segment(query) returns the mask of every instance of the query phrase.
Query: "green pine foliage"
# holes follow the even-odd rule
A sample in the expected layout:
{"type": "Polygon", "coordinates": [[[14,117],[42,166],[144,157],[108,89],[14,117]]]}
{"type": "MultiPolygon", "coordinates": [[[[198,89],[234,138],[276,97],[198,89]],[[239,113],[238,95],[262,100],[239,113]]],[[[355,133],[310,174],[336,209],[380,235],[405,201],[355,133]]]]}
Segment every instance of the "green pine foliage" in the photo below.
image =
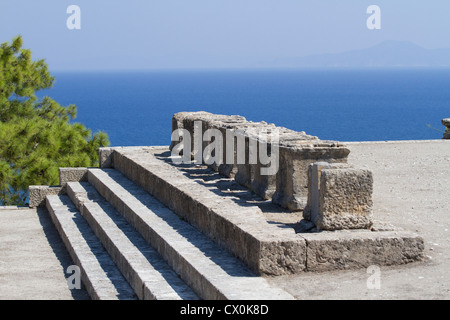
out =
{"type": "Polygon", "coordinates": [[[0,47],[0,205],[26,205],[28,185],[55,185],[59,183],[58,171],[59,167],[89,167],[98,166],[98,148],[109,145],[107,133],[99,132],[94,134],[81,124],[71,122],[76,116],[76,105],[70,105],[66,107],[60,105],[49,97],[39,100],[34,93],[40,90],[52,87],[54,79],[50,74],[47,65],[44,60],[32,61],[31,51],[22,47],[22,39],[19,35],[10,43],[3,43],[0,47]]]}

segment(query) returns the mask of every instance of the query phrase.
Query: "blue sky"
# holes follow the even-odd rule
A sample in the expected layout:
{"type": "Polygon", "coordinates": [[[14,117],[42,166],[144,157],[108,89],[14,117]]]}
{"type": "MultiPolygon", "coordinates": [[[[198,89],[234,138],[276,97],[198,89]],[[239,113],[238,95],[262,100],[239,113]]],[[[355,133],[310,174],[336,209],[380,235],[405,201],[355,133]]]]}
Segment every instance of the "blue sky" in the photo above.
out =
{"type": "Polygon", "coordinates": [[[429,49],[450,47],[450,0],[425,0],[339,0],[146,0],[73,0],[69,1],[57,0],[0,0],[0,42],[10,41],[15,35],[21,34],[24,39],[24,46],[32,50],[35,58],[45,58],[52,71],[73,70],[94,70],[176,68],[251,68],[271,65],[275,60],[323,53],[335,53],[349,50],[366,48],[387,40],[410,41],[429,49]],[[66,27],[67,7],[74,4],[81,8],[81,30],[70,30],[66,27]],[[381,30],[370,30],[366,27],[367,7],[374,4],[381,8],[381,30]]]}

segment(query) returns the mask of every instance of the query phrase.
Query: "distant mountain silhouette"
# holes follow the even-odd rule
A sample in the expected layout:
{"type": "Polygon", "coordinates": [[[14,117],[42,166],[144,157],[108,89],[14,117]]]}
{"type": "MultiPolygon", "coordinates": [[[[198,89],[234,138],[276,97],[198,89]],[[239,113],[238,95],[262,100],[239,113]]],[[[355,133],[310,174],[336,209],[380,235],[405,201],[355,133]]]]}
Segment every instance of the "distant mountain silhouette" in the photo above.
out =
{"type": "Polygon", "coordinates": [[[328,54],[312,55],[304,57],[279,60],[275,63],[280,66],[293,67],[389,67],[450,67],[450,48],[446,48],[430,50],[421,47],[413,43],[404,41],[386,41],[367,49],[357,50],[334,54],[328,54]]]}

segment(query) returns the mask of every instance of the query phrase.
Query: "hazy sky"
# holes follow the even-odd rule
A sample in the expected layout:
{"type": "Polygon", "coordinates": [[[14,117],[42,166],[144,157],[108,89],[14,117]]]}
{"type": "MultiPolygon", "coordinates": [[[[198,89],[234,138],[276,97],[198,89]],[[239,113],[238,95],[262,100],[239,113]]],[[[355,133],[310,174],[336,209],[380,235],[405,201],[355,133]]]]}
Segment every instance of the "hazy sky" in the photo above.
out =
{"type": "Polygon", "coordinates": [[[450,47],[450,0],[370,0],[149,0],[38,0],[0,0],[0,42],[10,41],[15,35],[22,34],[24,41],[24,46],[32,50],[35,58],[45,58],[51,70],[138,69],[163,68],[233,68],[267,66],[279,59],[304,56],[310,54],[339,52],[370,47],[385,40],[397,40],[410,41],[429,49],[450,47]],[[369,5],[378,5],[381,9],[381,30],[369,30],[365,24],[369,16],[366,12],[369,5]],[[66,13],[67,7],[73,4],[81,8],[81,30],[68,30],[66,20],[71,15],[66,13]]]}

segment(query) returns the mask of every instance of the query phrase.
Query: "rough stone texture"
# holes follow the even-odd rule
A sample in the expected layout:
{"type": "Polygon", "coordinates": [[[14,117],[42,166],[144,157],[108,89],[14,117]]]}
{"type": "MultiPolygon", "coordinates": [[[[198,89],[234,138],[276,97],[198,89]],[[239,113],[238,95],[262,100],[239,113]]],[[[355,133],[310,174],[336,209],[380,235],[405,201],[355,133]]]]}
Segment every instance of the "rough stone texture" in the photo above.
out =
{"type": "MultiPolygon", "coordinates": [[[[272,199],[277,204],[294,211],[304,209],[307,197],[307,169],[309,164],[317,161],[340,162],[346,162],[349,151],[344,145],[333,141],[321,141],[316,137],[308,135],[304,132],[298,132],[263,122],[251,122],[240,116],[218,115],[200,111],[202,112],[183,112],[175,114],[172,119],[172,131],[185,128],[192,138],[191,143],[192,156],[196,161],[199,149],[204,150],[209,142],[202,141],[202,137],[194,133],[201,128],[203,134],[207,129],[218,129],[222,134],[223,140],[222,144],[223,158],[220,164],[213,164],[211,167],[228,177],[234,177],[239,183],[253,191],[264,199],[272,199]],[[258,150],[263,146],[267,146],[267,155],[275,157],[277,170],[271,175],[261,174],[261,169],[273,164],[262,165],[259,155],[259,150],[256,155],[249,150],[256,150],[250,146],[258,146],[258,150]],[[227,144],[226,133],[242,137],[242,144],[238,143],[239,138],[233,139],[233,154],[227,156],[226,151],[231,149],[227,144]],[[243,161],[238,161],[236,151],[244,149],[243,161]],[[268,137],[276,131],[279,141],[273,141],[268,137]],[[195,129],[196,120],[201,124],[195,129]],[[234,162],[230,164],[231,158],[234,162]]],[[[170,147],[171,151],[177,143],[173,141],[170,147]]]]}
{"type": "Polygon", "coordinates": [[[450,118],[447,118],[442,120],[442,124],[446,127],[444,134],[443,139],[450,139],[450,118]]]}
{"type": "Polygon", "coordinates": [[[369,228],[372,224],[371,216],[372,202],[373,180],[372,173],[368,170],[348,168],[349,169],[323,169],[321,177],[321,182],[319,202],[319,216],[315,224],[321,229],[327,230],[369,228]]]}
{"type": "Polygon", "coordinates": [[[65,192],[65,188],[60,186],[29,186],[29,206],[30,208],[34,208],[42,206],[45,206],[45,199],[47,195],[57,195],[64,194],[65,192]]]}
{"type": "Polygon", "coordinates": [[[365,229],[372,226],[372,205],[373,181],[372,172],[366,169],[358,169],[342,164],[330,164],[322,162],[318,162],[310,165],[308,172],[308,203],[303,216],[314,223],[319,230],[365,229]]]}
{"type": "Polygon", "coordinates": [[[59,176],[60,186],[64,186],[69,182],[76,182],[87,181],[87,168],[80,167],[78,168],[59,168],[59,176]]]}
{"type": "MultiPolygon", "coordinates": [[[[224,139],[222,141],[222,150],[227,150],[227,134],[235,134],[239,128],[248,125],[246,120],[244,117],[235,115],[231,116],[213,114],[201,111],[199,112],[181,112],[174,115],[172,121],[172,131],[179,129],[186,129],[190,134],[191,138],[191,153],[194,160],[200,163],[203,163],[203,158],[199,159],[195,156],[206,149],[209,142],[203,140],[202,135],[209,129],[216,129],[220,131],[224,139]],[[201,130],[201,135],[195,134],[201,130]],[[196,127],[196,123],[200,123],[199,127],[196,127]]],[[[224,151],[222,160],[220,164],[211,164],[210,167],[220,172],[226,176],[230,177],[235,175],[237,171],[237,165],[235,160],[233,163],[228,162],[224,151]]],[[[233,159],[236,160],[236,142],[233,138],[233,144],[234,150],[233,159]]],[[[172,141],[170,148],[171,151],[177,141],[172,141]]]]}
{"type": "Polygon", "coordinates": [[[413,233],[404,231],[392,232],[394,231],[375,232],[361,230],[363,231],[351,231],[329,232],[302,234],[307,243],[307,271],[322,271],[364,268],[372,265],[385,266],[405,264],[411,262],[423,259],[424,243],[423,238],[413,233]]]}
{"type": "Polygon", "coordinates": [[[276,191],[276,175],[261,175],[261,169],[265,166],[258,164],[252,166],[253,172],[252,179],[250,185],[250,189],[252,190],[263,199],[267,200],[271,200],[276,191]]]}
{"type": "Polygon", "coordinates": [[[114,150],[114,148],[112,147],[105,147],[103,148],[99,148],[99,167],[102,168],[111,168],[114,166],[113,161],[112,154],[114,150]]]}
{"type": "Polygon", "coordinates": [[[320,161],[344,163],[347,161],[349,150],[341,144],[332,142],[321,142],[313,143],[306,141],[302,143],[297,143],[295,147],[280,147],[280,164],[276,179],[277,184],[275,193],[272,198],[273,202],[292,211],[303,210],[307,204],[308,188],[308,168],[310,164],[320,161]]]}
{"type": "Polygon", "coordinates": [[[261,246],[261,251],[260,270],[266,270],[265,274],[271,275],[290,274],[296,274],[307,270],[306,264],[300,264],[297,262],[301,261],[305,263],[307,262],[306,247],[305,242],[297,240],[298,241],[288,241],[280,239],[279,240],[272,236],[273,240],[261,241],[260,248],[261,246]],[[280,270],[285,270],[281,274],[280,270]]]}

